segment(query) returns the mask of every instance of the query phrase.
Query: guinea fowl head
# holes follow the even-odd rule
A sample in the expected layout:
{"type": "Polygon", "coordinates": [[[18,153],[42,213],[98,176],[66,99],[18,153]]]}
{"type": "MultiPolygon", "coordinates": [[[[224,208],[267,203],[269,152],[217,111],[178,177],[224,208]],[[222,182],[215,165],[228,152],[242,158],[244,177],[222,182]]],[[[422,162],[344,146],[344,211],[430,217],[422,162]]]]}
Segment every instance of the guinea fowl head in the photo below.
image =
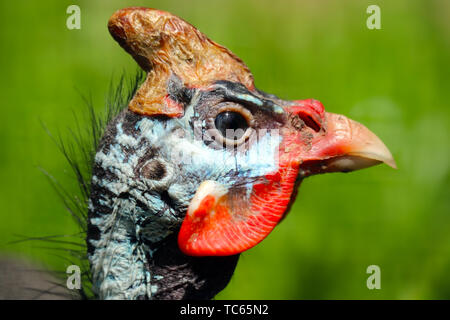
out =
{"type": "Polygon", "coordinates": [[[115,299],[122,298],[133,299],[210,298],[225,287],[235,268],[239,254],[261,242],[287,213],[302,179],[313,174],[361,169],[383,162],[396,167],[391,154],[381,141],[364,126],[343,116],[326,112],[318,100],[286,101],[256,89],[252,75],[246,65],[230,51],[210,40],[191,25],[170,13],[146,8],[128,8],[117,11],[107,24],[113,37],[137,62],[147,73],[147,77],[125,110],[109,124],[95,156],[89,208],[88,251],[95,293],[101,298],[115,299]]]}

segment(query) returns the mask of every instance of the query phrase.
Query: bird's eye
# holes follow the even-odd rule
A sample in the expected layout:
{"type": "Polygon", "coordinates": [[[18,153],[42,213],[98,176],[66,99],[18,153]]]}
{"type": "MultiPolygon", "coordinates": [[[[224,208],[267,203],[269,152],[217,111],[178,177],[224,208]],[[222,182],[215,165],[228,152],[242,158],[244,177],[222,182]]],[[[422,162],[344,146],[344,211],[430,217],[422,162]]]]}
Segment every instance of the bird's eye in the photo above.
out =
{"type": "Polygon", "coordinates": [[[206,119],[206,137],[205,142],[208,146],[219,149],[224,147],[239,146],[248,140],[253,132],[254,121],[253,114],[246,108],[236,103],[230,102],[222,102],[213,109],[206,119]]]}
{"type": "Polygon", "coordinates": [[[245,117],[238,112],[230,111],[225,111],[218,114],[215,119],[214,122],[216,129],[225,137],[229,139],[238,140],[242,137],[249,126],[245,117]]]}

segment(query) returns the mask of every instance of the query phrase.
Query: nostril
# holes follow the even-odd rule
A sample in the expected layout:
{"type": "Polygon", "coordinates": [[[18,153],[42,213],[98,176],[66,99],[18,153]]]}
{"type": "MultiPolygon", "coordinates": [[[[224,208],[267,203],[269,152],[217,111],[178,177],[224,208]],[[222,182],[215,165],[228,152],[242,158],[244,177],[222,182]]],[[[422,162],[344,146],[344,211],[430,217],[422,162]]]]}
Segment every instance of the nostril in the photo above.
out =
{"type": "Polygon", "coordinates": [[[317,132],[321,129],[325,112],[323,105],[317,100],[311,99],[305,100],[297,100],[293,101],[293,105],[289,106],[287,109],[287,111],[294,115],[298,116],[307,126],[311,128],[317,132]]]}
{"type": "Polygon", "coordinates": [[[320,131],[321,127],[321,122],[316,121],[312,116],[307,115],[300,118],[305,122],[305,125],[311,128],[315,131],[317,132],[320,131]]]}

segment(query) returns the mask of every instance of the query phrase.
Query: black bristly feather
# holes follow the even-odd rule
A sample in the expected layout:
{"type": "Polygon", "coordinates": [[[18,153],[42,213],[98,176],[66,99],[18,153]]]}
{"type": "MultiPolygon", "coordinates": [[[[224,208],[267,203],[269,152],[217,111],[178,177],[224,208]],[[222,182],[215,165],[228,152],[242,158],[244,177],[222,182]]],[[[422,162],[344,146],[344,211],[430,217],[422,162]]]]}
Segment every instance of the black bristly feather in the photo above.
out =
{"type": "MultiPolygon", "coordinates": [[[[103,112],[97,112],[92,103],[92,99],[82,95],[87,113],[83,113],[78,110],[73,112],[75,123],[74,129],[69,129],[69,138],[64,140],[60,134],[56,137],[43,125],[44,128],[65,158],[78,185],[78,193],[69,192],[67,188],[60,184],[56,178],[43,169],[38,168],[43,172],[62,201],[66,210],[71,214],[80,231],[72,235],[57,235],[38,237],[17,236],[21,239],[10,243],[16,243],[26,241],[41,241],[55,245],[43,248],[52,251],[63,251],[58,256],[67,262],[79,266],[82,271],[82,285],[78,293],[78,298],[85,299],[93,298],[89,268],[89,264],[87,260],[87,250],[85,241],[87,229],[87,215],[93,163],[96,152],[104,132],[109,122],[117,116],[120,112],[126,108],[146,75],[139,69],[133,77],[121,76],[116,84],[111,81],[103,112]],[[78,113],[86,114],[88,119],[83,119],[83,123],[79,120],[78,113]]],[[[54,274],[61,279],[66,276],[65,272],[54,274]]],[[[45,290],[41,293],[52,293],[45,290]]]]}

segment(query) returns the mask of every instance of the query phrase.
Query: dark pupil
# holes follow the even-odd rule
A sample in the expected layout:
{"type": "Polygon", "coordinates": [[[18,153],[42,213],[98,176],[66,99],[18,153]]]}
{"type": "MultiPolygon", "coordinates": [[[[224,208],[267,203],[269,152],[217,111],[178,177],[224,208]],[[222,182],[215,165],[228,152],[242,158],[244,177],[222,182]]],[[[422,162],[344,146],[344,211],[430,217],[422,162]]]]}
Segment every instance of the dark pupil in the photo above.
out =
{"type": "Polygon", "coordinates": [[[215,122],[215,126],[218,131],[225,137],[232,139],[237,140],[243,135],[248,126],[246,119],[240,114],[236,112],[226,111],[217,115],[215,122]],[[233,129],[227,131],[228,129],[233,129]]]}

